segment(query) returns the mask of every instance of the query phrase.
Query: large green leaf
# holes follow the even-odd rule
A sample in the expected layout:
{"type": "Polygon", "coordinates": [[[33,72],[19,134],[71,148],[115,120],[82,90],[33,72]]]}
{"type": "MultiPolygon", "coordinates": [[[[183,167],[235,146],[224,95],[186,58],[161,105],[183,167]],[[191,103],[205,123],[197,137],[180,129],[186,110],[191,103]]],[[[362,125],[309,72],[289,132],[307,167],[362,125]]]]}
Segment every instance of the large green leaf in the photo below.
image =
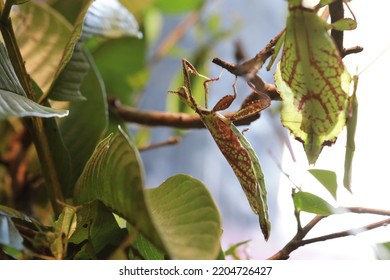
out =
{"type": "Polygon", "coordinates": [[[56,109],[39,105],[39,104],[27,98],[23,89],[17,78],[7,54],[4,45],[0,42],[0,120],[10,117],[21,117],[32,116],[48,118],[49,117],[63,117],[68,115],[68,111],[56,109]]]}
{"type": "Polygon", "coordinates": [[[144,242],[150,242],[160,250],[167,253],[173,259],[215,259],[220,252],[219,239],[221,232],[220,217],[213,201],[206,188],[198,181],[182,174],[169,179],[158,188],[146,190],[146,199],[143,187],[143,173],[138,152],[132,143],[123,131],[119,130],[102,141],[97,147],[86,167],[77,184],[75,196],[80,204],[97,199],[101,200],[104,204],[126,220],[146,238],[144,242]]]}
{"type": "Polygon", "coordinates": [[[153,219],[172,258],[183,259],[216,259],[220,252],[220,248],[221,222],[219,213],[213,200],[206,188],[201,182],[187,175],[178,175],[170,178],[157,188],[151,189],[147,189],[147,196],[153,219]]]}
{"type": "Polygon", "coordinates": [[[311,10],[301,6],[301,1],[289,1],[289,14],[286,28],[285,43],[281,60],[275,72],[275,84],[283,99],[282,114],[282,122],[294,135],[297,139],[303,142],[305,151],[310,165],[315,163],[324,145],[329,145],[334,142],[346,123],[346,117],[350,80],[350,76],[342,62],[340,55],[333,41],[328,32],[328,25],[316,14],[316,10],[311,10]]]}
{"type": "MultiPolygon", "coordinates": [[[[87,52],[85,53],[91,67],[81,87],[81,91],[86,100],[82,101],[72,101],[70,107],[70,116],[60,121],[60,128],[64,142],[70,154],[72,163],[72,176],[70,186],[73,186],[82,172],[86,163],[92,154],[96,145],[101,139],[107,126],[107,109],[105,88],[90,55],[87,52]]],[[[67,193],[70,195],[74,192],[70,188],[67,193]]]]}
{"type": "Polygon", "coordinates": [[[140,164],[140,157],[137,150],[121,129],[116,133],[110,135],[99,143],[94,153],[87,164],[77,183],[75,196],[79,203],[83,203],[98,199],[120,216],[124,218],[150,240],[159,248],[163,248],[162,243],[148,212],[144,197],[143,190],[144,182],[142,166],[140,164]]]}

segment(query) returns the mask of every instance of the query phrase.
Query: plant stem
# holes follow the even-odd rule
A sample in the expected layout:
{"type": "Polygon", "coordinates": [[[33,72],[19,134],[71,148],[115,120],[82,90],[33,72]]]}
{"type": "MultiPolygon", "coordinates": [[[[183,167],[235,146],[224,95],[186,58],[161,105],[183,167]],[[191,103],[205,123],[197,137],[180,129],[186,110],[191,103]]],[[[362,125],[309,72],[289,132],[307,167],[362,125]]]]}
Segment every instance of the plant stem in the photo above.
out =
{"type": "Polygon", "coordinates": [[[3,1],[2,0],[1,3],[1,20],[2,22],[6,22],[8,20],[12,6],[12,5],[11,1],[6,1],[4,5],[3,1]]]}
{"type": "MultiPolygon", "coordinates": [[[[272,256],[267,259],[270,260],[285,260],[289,258],[291,253],[300,247],[310,244],[323,241],[354,235],[380,227],[387,226],[390,222],[390,218],[385,219],[368,225],[357,228],[347,230],[333,233],[313,238],[308,239],[304,239],[309,232],[322,220],[328,216],[317,215],[305,226],[299,229],[294,237],[278,252],[272,256]]],[[[346,213],[365,214],[370,214],[386,216],[390,216],[390,211],[386,210],[376,209],[360,207],[348,207],[344,208],[340,208],[340,210],[344,210],[340,214],[346,213]]]]}
{"type": "MultiPolygon", "coordinates": [[[[25,120],[32,134],[33,139],[40,162],[44,178],[45,178],[48,195],[50,199],[54,213],[57,217],[61,212],[64,200],[61,186],[55,166],[53,158],[49,148],[49,144],[47,136],[45,132],[43,122],[41,118],[33,117],[32,118],[25,120]]],[[[28,74],[25,67],[23,59],[17,44],[11,21],[9,18],[9,14],[12,4],[8,1],[6,1],[0,20],[0,27],[9,56],[15,72],[28,98],[35,101],[35,94],[31,84],[30,76],[28,74]]]]}

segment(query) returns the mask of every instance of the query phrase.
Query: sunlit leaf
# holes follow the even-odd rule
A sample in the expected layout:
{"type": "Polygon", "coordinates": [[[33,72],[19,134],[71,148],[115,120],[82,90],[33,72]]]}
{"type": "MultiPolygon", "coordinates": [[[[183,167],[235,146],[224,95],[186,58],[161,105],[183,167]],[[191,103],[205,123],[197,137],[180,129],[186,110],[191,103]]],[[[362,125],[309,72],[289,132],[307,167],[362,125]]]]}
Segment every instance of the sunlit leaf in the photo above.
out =
{"type": "Polygon", "coordinates": [[[68,115],[68,111],[66,110],[52,108],[43,106],[27,98],[23,89],[17,78],[7,54],[4,45],[0,42],[0,120],[10,117],[22,117],[33,116],[46,118],[55,117],[63,117],[68,115]]]}
{"type": "Polygon", "coordinates": [[[346,117],[350,80],[350,76],[342,62],[341,58],[335,45],[327,30],[327,24],[317,16],[316,11],[304,8],[297,1],[289,1],[290,7],[287,22],[285,43],[282,57],[275,74],[275,84],[283,99],[282,116],[282,123],[293,133],[295,137],[303,143],[308,160],[311,165],[315,163],[324,145],[329,145],[336,141],[337,136],[342,130],[346,122],[346,117]]]}
{"type": "Polygon", "coordinates": [[[335,213],[335,208],[327,202],[321,198],[311,193],[305,192],[300,192],[294,194],[293,198],[295,206],[298,211],[302,211],[321,215],[330,215],[334,213],[335,213]]]}
{"type": "Polygon", "coordinates": [[[311,169],[308,171],[326,188],[335,199],[337,198],[337,186],[338,188],[336,173],[332,171],[329,170],[311,169]]]}
{"type": "Polygon", "coordinates": [[[220,252],[220,248],[221,220],[215,204],[212,198],[204,185],[199,181],[187,175],[178,175],[168,179],[157,188],[147,189],[146,192],[152,216],[161,237],[169,252],[171,257],[175,259],[216,259],[220,252]]]}
{"type": "Polygon", "coordinates": [[[19,10],[16,14],[13,21],[17,39],[23,58],[26,62],[26,67],[28,72],[37,83],[44,93],[46,92],[55,78],[65,48],[72,31],[72,27],[58,12],[46,5],[31,2],[26,4],[19,6],[19,10]]]}
{"type": "Polygon", "coordinates": [[[68,110],[63,110],[46,107],[42,106],[27,98],[4,90],[0,90],[0,119],[4,119],[10,117],[22,117],[33,116],[45,118],[56,117],[63,117],[68,115],[68,110]]]}
{"type": "Polygon", "coordinates": [[[90,7],[87,14],[86,13],[83,29],[83,37],[88,37],[94,35],[105,36],[103,37],[113,38],[125,36],[133,36],[138,38],[142,38],[142,34],[139,30],[138,24],[133,15],[117,0],[105,1],[107,0],[95,0],[90,7]]]}

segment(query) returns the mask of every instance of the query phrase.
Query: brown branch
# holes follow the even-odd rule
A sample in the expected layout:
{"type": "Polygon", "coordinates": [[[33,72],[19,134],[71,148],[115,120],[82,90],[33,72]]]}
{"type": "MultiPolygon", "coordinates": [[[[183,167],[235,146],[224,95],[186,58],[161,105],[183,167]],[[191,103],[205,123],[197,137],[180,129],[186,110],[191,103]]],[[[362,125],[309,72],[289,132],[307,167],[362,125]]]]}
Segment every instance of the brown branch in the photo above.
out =
{"type": "MultiPolygon", "coordinates": [[[[350,48],[346,49],[343,44],[345,43],[343,42],[344,36],[344,31],[343,31],[332,29],[331,31],[331,35],[342,58],[350,54],[357,53],[363,51],[363,47],[357,46],[350,48]]],[[[331,17],[331,23],[333,23],[344,18],[344,7],[343,0],[336,0],[336,1],[330,4],[329,7],[330,19],[331,17]]]]}
{"type": "Polygon", "coordinates": [[[301,247],[302,246],[313,243],[318,242],[344,237],[354,235],[367,231],[378,228],[383,226],[387,226],[390,222],[390,218],[384,220],[361,227],[343,231],[338,232],[326,235],[319,237],[303,240],[299,243],[301,247]]]}
{"type": "MultiPolygon", "coordinates": [[[[131,122],[149,126],[163,126],[187,129],[196,128],[203,128],[205,127],[201,119],[198,114],[172,113],[158,111],[146,110],[142,110],[126,106],[122,104],[117,100],[112,98],[108,98],[108,101],[111,111],[118,116],[123,120],[127,122],[131,122]]],[[[256,114],[239,120],[234,122],[235,125],[248,125],[260,117],[260,115],[256,114]]],[[[222,114],[227,118],[234,116],[234,112],[230,112],[222,114]]]]}
{"type": "MultiPolygon", "coordinates": [[[[338,232],[309,239],[303,240],[306,236],[320,221],[328,216],[317,215],[304,227],[302,229],[298,230],[295,236],[278,252],[269,258],[269,260],[285,260],[289,258],[291,253],[300,247],[310,244],[327,240],[349,236],[354,235],[377,228],[384,226],[387,226],[390,222],[390,218],[361,227],[338,232]]],[[[346,208],[339,208],[340,212],[339,214],[349,213],[364,214],[373,214],[377,215],[390,216],[390,211],[386,210],[368,208],[360,207],[348,207],[346,208]]]]}
{"type": "Polygon", "coordinates": [[[297,232],[297,233],[281,250],[272,256],[267,259],[270,260],[287,260],[290,256],[291,252],[295,251],[297,249],[302,246],[301,243],[303,239],[310,231],[315,225],[323,219],[327,217],[318,215],[312,219],[307,225],[297,232]]]}
{"type": "MultiPolygon", "coordinates": [[[[344,18],[344,7],[343,0],[336,0],[336,1],[330,4],[329,7],[329,11],[331,20],[331,24],[339,20],[344,18]]],[[[344,40],[344,32],[339,30],[332,29],[331,31],[331,35],[333,39],[340,54],[343,55],[344,53],[343,38],[344,40]]]]}

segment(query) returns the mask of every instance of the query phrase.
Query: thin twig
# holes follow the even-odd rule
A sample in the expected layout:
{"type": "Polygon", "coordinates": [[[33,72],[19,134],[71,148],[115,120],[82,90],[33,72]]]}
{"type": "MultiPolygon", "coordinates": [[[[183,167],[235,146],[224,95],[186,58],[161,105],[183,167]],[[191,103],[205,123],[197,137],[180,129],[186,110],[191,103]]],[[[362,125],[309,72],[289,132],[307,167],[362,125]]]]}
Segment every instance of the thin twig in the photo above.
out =
{"type": "Polygon", "coordinates": [[[152,144],[143,147],[139,147],[138,150],[141,152],[149,151],[150,150],[167,146],[172,145],[174,145],[180,142],[181,138],[179,137],[173,137],[175,136],[171,137],[167,140],[166,141],[152,144]]]}
{"type": "MultiPolygon", "coordinates": [[[[361,227],[338,232],[325,235],[322,236],[304,240],[306,236],[320,221],[328,216],[317,215],[304,227],[298,230],[295,236],[278,252],[269,258],[269,260],[285,260],[289,258],[291,253],[300,247],[310,244],[337,238],[349,236],[353,235],[374,229],[379,227],[386,226],[390,223],[390,218],[361,227]]],[[[390,211],[388,210],[377,209],[360,207],[347,207],[337,209],[340,210],[339,214],[347,213],[366,214],[372,214],[386,216],[390,216],[390,211]]]]}
{"type": "Polygon", "coordinates": [[[390,222],[390,218],[377,222],[364,226],[357,228],[352,229],[338,232],[318,237],[305,240],[303,240],[299,243],[301,247],[302,246],[314,243],[333,239],[338,238],[354,235],[367,231],[378,228],[383,226],[387,226],[390,222]]]}

